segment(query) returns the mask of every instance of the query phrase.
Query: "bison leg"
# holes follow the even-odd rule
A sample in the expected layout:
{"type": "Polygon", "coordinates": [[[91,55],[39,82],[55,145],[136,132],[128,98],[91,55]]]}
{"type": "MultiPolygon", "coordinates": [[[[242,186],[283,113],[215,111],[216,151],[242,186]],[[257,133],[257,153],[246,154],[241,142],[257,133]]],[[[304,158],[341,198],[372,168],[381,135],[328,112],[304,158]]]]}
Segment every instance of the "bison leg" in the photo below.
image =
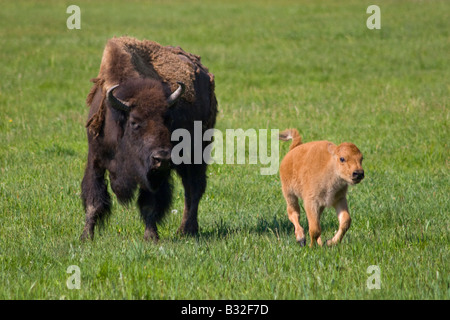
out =
{"type": "Polygon", "coordinates": [[[140,210],[141,216],[145,223],[146,227],[144,235],[144,240],[151,240],[157,241],[159,237],[157,229],[157,223],[161,221],[167,211],[169,207],[171,202],[172,194],[171,186],[169,181],[164,181],[160,186],[156,192],[151,192],[140,188],[140,193],[138,199],[138,205],[140,210]]]}
{"type": "Polygon", "coordinates": [[[101,222],[110,211],[111,205],[110,197],[107,190],[107,186],[104,178],[105,170],[100,168],[95,169],[88,163],[82,183],[82,199],[86,214],[85,226],[82,234],[80,238],[82,240],[89,239],[93,239],[94,235],[94,229],[97,222],[101,222]]]}
{"type": "Polygon", "coordinates": [[[182,221],[180,226],[177,232],[184,234],[196,235],[198,232],[198,222],[197,218],[198,214],[198,208],[200,200],[206,188],[206,164],[199,165],[189,165],[179,169],[179,173],[181,177],[185,192],[185,203],[182,221]]]}

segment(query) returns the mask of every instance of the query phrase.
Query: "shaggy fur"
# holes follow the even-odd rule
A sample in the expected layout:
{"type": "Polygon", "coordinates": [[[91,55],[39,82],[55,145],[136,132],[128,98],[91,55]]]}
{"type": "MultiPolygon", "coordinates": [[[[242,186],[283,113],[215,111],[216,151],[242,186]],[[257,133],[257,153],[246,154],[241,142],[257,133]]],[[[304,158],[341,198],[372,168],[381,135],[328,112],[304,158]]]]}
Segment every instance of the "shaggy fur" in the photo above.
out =
{"type": "Polygon", "coordinates": [[[328,141],[316,141],[302,144],[300,135],[296,129],[288,129],[280,134],[280,140],[292,140],[290,150],[281,162],[280,173],[283,194],[287,204],[287,210],[290,221],[294,224],[296,239],[303,247],[306,242],[303,228],[299,225],[299,214],[300,210],[298,198],[302,198],[308,221],[311,241],[310,246],[314,246],[315,240],[322,247],[320,217],[325,207],[335,207],[339,222],[339,229],[333,238],[327,241],[326,245],[333,245],[341,241],[344,235],[350,226],[351,220],[349,215],[346,197],[348,186],[358,184],[364,177],[362,166],[363,155],[353,143],[343,143],[337,146],[328,141]]]}

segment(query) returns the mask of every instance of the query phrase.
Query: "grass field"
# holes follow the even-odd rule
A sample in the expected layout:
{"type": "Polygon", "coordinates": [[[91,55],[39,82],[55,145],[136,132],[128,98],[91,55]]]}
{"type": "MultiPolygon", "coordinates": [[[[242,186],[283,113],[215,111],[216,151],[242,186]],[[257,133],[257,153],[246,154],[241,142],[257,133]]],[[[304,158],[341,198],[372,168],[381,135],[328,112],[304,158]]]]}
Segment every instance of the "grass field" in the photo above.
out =
{"type": "MultiPolygon", "coordinates": [[[[450,189],[449,165],[450,1],[375,1],[381,9],[381,30],[368,30],[366,9],[373,1],[350,0],[332,1],[151,1],[76,1],[81,10],[81,30],[68,30],[66,8],[73,2],[43,1],[2,1],[0,23],[0,299],[450,299],[449,247],[450,189]],[[92,242],[79,242],[85,218],[79,194],[87,155],[85,99],[91,85],[89,80],[97,75],[104,45],[111,36],[128,35],[157,41],[164,45],[176,45],[202,56],[202,61],[216,77],[216,90],[220,111],[216,127],[224,132],[227,128],[281,129],[297,127],[306,141],[326,139],[335,142],[352,141],[364,152],[365,181],[350,190],[348,198],[353,225],[340,245],[332,248],[301,248],[296,244],[292,224],[288,221],[278,175],[260,175],[261,165],[210,165],[208,187],[200,205],[200,235],[195,238],[176,235],[183,209],[183,192],[179,178],[175,178],[174,208],[160,228],[161,242],[154,244],[143,241],[144,226],[135,205],[125,208],[114,202],[113,216],[92,242]],[[66,284],[71,264],[80,267],[81,289],[69,290],[66,284]],[[379,266],[381,288],[369,290],[366,284],[369,265],[379,266]]],[[[331,238],[339,224],[333,210],[327,209],[322,216],[323,238],[331,238]]],[[[288,151],[288,144],[280,142],[280,158],[288,151]]],[[[304,211],[300,223],[308,230],[304,211]]]]}

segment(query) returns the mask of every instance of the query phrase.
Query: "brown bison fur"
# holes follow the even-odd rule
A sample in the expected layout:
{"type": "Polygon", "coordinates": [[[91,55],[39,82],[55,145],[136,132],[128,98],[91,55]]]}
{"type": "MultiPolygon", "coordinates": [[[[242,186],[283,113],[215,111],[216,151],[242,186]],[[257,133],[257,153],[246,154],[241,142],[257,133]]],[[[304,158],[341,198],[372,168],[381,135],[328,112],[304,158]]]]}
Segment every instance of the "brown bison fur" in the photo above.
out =
{"type": "MultiPolygon", "coordinates": [[[[214,91],[214,78],[213,74],[209,73],[207,68],[201,64],[201,59],[199,56],[186,52],[181,47],[163,46],[153,41],[145,40],[140,41],[134,38],[123,36],[125,37],[113,38],[108,41],[105,47],[98,76],[91,80],[94,84],[86,100],[88,106],[91,106],[93,97],[100,87],[104,99],[107,89],[130,78],[146,78],[158,80],[168,84],[171,91],[176,90],[178,86],[177,82],[183,82],[186,88],[182,98],[186,101],[192,103],[196,100],[195,79],[201,71],[209,75],[211,84],[214,91]]],[[[92,133],[99,135],[105,116],[105,105],[103,100],[97,112],[91,116],[86,125],[92,133]]]]}
{"type": "Polygon", "coordinates": [[[293,140],[290,150],[281,162],[280,169],[280,175],[282,186],[282,191],[286,201],[289,220],[294,224],[296,239],[303,247],[306,242],[303,228],[299,225],[299,214],[300,210],[298,198],[302,199],[308,222],[311,241],[310,247],[314,246],[315,240],[322,247],[320,220],[321,214],[326,207],[334,207],[339,221],[339,229],[332,239],[325,243],[330,246],[340,242],[350,226],[351,220],[349,214],[346,196],[348,185],[354,185],[360,182],[364,177],[364,171],[362,167],[363,156],[359,149],[352,143],[343,143],[337,146],[328,141],[316,141],[302,144],[300,135],[296,129],[288,129],[280,134],[280,141],[293,140]]]}

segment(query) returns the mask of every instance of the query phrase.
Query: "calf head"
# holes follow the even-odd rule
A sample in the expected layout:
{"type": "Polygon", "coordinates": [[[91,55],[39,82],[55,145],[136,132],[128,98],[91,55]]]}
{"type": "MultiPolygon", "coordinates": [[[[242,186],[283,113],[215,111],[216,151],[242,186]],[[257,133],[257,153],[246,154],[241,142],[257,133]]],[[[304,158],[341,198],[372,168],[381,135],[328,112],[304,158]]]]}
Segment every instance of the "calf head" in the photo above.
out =
{"type": "Polygon", "coordinates": [[[185,87],[181,82],[179,87],[175,92],[166,94],[161,82],[149,79],[132,79],[110,88],[107,93],[107,100],[110,107],[120,128],[116,157],[119,166],[118,171],[123,170],[128,177],[134,179],[141,187],[150,191],[156,191],[163,180],[169,175],[170,169],[171,142],[170,138],[168,109],[181,97],[185,87]]]}
{"type": "Polygon", "coordinates": [[[362,167],[363,156],[359,149],[352,143],[345,142],[337,146],[330,144],[329,148],[329,152],[332,154],[333,160],[335,163],[336,172],[339,176],[341,178],[351,185],[358,184],[364,177],[364,171],[362,167]]]}

